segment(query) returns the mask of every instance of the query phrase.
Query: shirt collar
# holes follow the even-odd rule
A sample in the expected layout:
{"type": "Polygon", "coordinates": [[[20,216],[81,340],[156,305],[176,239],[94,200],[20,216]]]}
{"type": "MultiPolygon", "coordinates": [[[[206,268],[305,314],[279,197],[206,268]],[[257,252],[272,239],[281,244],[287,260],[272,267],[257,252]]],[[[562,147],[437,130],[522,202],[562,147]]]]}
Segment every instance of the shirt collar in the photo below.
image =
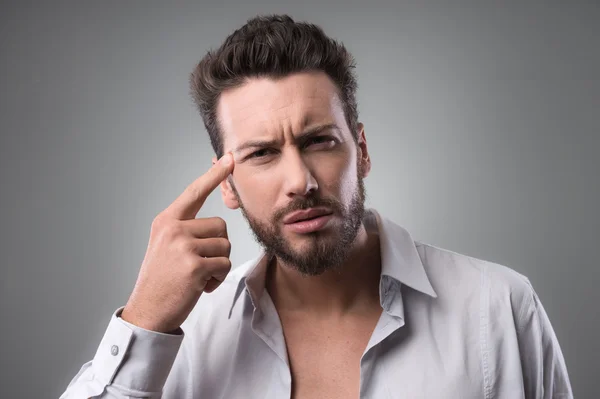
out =
{"type": "MultiPolygon", "coordinates": [[[[435,298],[437,295],[429,280],[414,241],[406,229],[388,219],[383,217],[374,209],[367,209],[363,221],[368,232],[378,233],[380,237],[381,267],[380,293],[382,306],[387,311],[391,311],[403,318],[402,300],[396,300],[396,295],[401,285],[406,285],[418,291],[435,298]]],[[[237,301],[242,292],[247,288],[251,301],[256,309],[265,288],[265,281],[267,269],[270,259],[263,250],[256,258],[250,261],[250,265],[239,280],[230,309],[229,318],[237,301]]]]}

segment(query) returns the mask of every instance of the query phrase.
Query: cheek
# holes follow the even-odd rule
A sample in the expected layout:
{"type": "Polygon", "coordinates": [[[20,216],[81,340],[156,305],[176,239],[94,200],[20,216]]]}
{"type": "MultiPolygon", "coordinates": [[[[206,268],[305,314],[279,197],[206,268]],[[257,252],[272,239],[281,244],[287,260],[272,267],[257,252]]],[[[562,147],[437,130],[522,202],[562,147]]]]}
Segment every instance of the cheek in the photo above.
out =
{"type": "Polygon", "coordinates": [[[240,201],[250,214],[260,217],[265,215],[269,215],[269,210],[275,209],[278,190],[278,184],[273,173],[258,173],[255,171],[252,172],[246,168],[240,168],[234,172],[235,176],[235,184],[239,197],[240,201]]]}
{"type": "Polygon", "coordinates": [[[347,169],[345,174],[342,179],[341,193],[341,197],[344,204],[350,204],[354,196],[357,189],[358,183],[358,176],[357,169],[356,165],[347,169]]]}
{"type": "Polygon", "coordinates": [[[317,176],[322,193],[327,196],[333,195],[344,203],[350,203],[356,189],[357,181],[357,168],[356,157],[348,155],[346,156],[328,160],[326,168],[323,162],[317,164],[315,169],[317,172],[317,176]]]}

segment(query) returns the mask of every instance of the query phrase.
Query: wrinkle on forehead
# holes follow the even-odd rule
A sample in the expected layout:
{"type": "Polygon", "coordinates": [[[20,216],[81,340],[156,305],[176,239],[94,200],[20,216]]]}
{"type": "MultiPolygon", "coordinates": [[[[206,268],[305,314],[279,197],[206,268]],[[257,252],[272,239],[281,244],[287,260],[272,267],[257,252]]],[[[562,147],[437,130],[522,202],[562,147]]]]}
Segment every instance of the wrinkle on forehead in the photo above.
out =
{"type": "Polygon", "coordinates": [[[306,124],[313,122],[330,121],[343,113],[335,84],[323,73],[301,73],[277,80],[266,78],[250,79],[242,86],[223,93],[219,102],[219,109],[220,123],[224,136],[225,148],[233,147],[244,141],[259,135],[263,136],[304,129],[306,124]]]}
{"type": "Polygon", "coordinates": [[[320,106],[331,103],[332,97],[337,97],[337,90],[333,84],[327,85],[308,85],[304,82],[288,78],[278,81],[266,78],[248,80],[243,86],[224,92],[221,96],[219,107],[221,112],[226,114],[234,121],[243,121],[254,114],[257,108],[261,108],[266,112],[274,112],[301,102],[321,102],[320,106]],[[239,96],[240,92],[243,92],[243,96],[239,96]]]}

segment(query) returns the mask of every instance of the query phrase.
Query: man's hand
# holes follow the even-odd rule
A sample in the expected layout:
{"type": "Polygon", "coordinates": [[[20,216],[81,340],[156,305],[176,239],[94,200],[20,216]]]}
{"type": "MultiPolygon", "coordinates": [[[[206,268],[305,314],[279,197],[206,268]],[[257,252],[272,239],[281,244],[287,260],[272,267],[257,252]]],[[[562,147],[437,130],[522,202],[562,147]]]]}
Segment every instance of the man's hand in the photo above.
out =
{"type": "Polygon", "coordinates": [[[228,153],[188,187],[172,204],[155,218],[152,224],[149,243],[134,289],[121,315],[124,320],[145,329],[160,332],[173,332],[182,324],[194,307],[203,292],[213,292],[225,278],[231,267],[229,257],[231,248],[227,233],[225,220],[217,217],[196,219],[197,214],[208,196],[216,187],[232,173],[234,166],[233,156],[228,153]]]}

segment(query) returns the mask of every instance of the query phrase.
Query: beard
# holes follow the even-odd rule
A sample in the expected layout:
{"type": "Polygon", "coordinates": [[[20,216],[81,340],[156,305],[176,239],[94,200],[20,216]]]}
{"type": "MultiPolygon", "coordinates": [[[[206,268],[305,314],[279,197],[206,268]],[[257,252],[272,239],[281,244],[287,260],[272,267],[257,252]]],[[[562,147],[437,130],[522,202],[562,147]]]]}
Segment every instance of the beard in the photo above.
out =
{"type": "Polygon", "coordinates": [[[233,184],[231,186],[238,200],[243,216],[247,221],[256,240],[264,249],[268,256],[274,256],[288,266],[293,268],[305,276],[317,276],[329,270],[336,270],[346,261],[363,220],[364,212],[365,190],[359,167],[357,186],[347,207],[335,198],[326,198],[316,194],[296,199],[284,208],[276,211],[269,222],[264,222],[252,216],[244,206],[233,184]],[[282,219],[291,212],[319,206],[326,207],[333,211],[334,215],[341,216],[342,223],[335,225],[334,232],[330,226],[326,231],[318,231],[302,235],[304,243],[298,251],[286,239],[281,231],[282,219]]]}

